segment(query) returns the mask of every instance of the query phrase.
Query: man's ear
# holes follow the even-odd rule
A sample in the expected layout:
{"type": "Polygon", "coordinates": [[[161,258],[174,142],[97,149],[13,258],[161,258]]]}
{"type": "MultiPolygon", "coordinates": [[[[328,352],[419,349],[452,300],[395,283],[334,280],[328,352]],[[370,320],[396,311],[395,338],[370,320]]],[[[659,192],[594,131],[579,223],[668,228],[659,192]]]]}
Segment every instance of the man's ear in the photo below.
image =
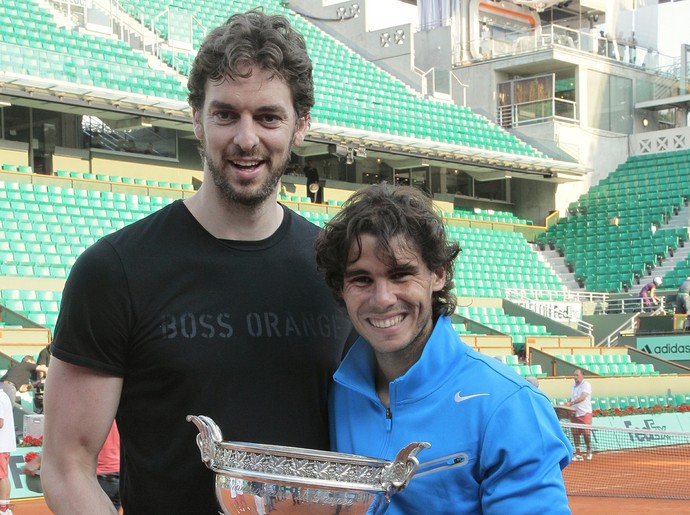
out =
{"type": "Polygon", "coordinates": [[[309,115],[305,115],[305,116],[298,118],[297,124],[297,128],[294,134],[292,143],[297,146],[301,145],[304,140],[307,131],[309,126],[309,115]]]}
{"type": "Polygon", "coordinates": [[[432,291],[440,291],[444,287],[446,280],[446,273],[444,268],[439,268],[432,272],[433,275],[432,280],[432,291]]]}
{"type": "Polygon", "coordinates": [[[201,113],[197,109],[193,109],[192,113],[194,133],[198,140],[204,140],[204,131],[203,126],[200,120],[201,113]]]}

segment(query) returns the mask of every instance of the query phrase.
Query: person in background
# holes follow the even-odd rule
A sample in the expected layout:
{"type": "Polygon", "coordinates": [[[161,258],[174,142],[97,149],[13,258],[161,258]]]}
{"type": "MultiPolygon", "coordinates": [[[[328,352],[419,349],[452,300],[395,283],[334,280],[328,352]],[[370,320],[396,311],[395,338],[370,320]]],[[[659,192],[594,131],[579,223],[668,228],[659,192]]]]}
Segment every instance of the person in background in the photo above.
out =
{"type": "Polygon", "coordinates": [[[687,314],[690,310],[690,277],[687,277],[681,284],[678,290],[676,302],[676,314],[687,314]]]}
{"type": "Polygon", "coordinates": [[[644,310],[652,310],[654,306],[658,306],[660,303],[660,299],[656,295],[656,288],[662,284],[662,278],[657,276],[649,283],[644,286],[639,292],[639,296],[642,300],[644,310]]]}
{"type": "MultiPolygon", "coordinates": [[[[44,396],[46,372],[39,371],[35,371],[32,376],[32,380],[34,385],[34,411],[39,414],[43,413],[44,404],[43,402],[44,396]]],[[[50,345],[46,345],[38,354],[37,365],[49,366],[51,356],[50,351],[50,345]]]]}
{"type": "MultiPolygon", "coordinates": [[[[50,352],[50,345],[46,345],[39,353],[36,363],[39,365],[43,365],[49,368],[51,355],[50,352]]],[[[45,372],[38,372],[44,377],[45,377],[45,372]]]]}
{"type": "MultiPolygon", "coordinates": [[[[573,376],[574,382],[571,389],[570,401],[566,402],[566,406],[570,406],[575,408],[575,412],[571,418],[571,423],[578,424],[592,425],[592,405],[591,401],[592,389],[591,385],[588,381],[584,380],[584,373],[582,369],[576,369],[573,376]]],[[[587,460],[592,460],[591,435],[590,429],[578,428],[572,428],[572,432],[575,450],[573,461],[582,461],[585,459],[580,451],[581,436],[584,440],[586,457],[587,460]]]]}
{"type": "Polygon", "coordinates": [[[4,390],[0,390],[0,515],[12,515],[12,511],[9,507],[11,492],[11,484],[8,467],[11,453],[16,450],[16,442],[15,427],[13,409],[13,404],[4,390]]]}
{"type": "Polygon", "coordinates": [[[308,160],[306,165],[304,169],[304,173],[306,177],[306,190],[309,197],[312,203],[316,203],[317,202],[319,186],[319,175],[317,170],[314,166],[312,160],[308,160]]]}
{"type": "Polygon", "coordinates": [[[328,389],[351,329],[316,269],[313,242],[320,228],[277,202],[277,191],[294,146],[303,143],[314,101],[312,66],[304,40],[286,18],[255,10],[231,16],[226,23],[210,31],[200,47],[189,74],[188,87],[194,133],[199,140],[204,182],[193,196],[173,203],[147,217],[99,240],[77,259],[66,282],[51,349],[53,356],[46,386],[42,481],[47,505],[58,515],[85,515],[115,513],[113,505],[98,484],[95,472],[97,456],[115,417],[121,438],[121,502],[126,515],[175,514],[218,515],[213,473],[203,464],[196,442],[198,431],[185,417],[198,414],[212,418],[227,439],[325,450],[330,446],[328,426],[328,389]]]}
{"type": "Polygon", "coordinates": [[[38,365],[32,355],[27,355],[22,358],[21,362],[12,365],[0,380],[0,388],[3,389],[13,403],[16,402],[16,393],[29,391],[35,387],[35,380],[31,376],[36,373],[47,373],[48,369],[47,365],[38,365]]]}
{"type": "Polygon", "coordinates": [[[412,442],[428,442],[432,446],[419,454],[420,470],[436,459],[446,468],[423,477],[413,477],[405,490],[392,496],[389,505],[380,495],[368,513],[405,514],[512,513],[570,513],[561,470],[569,463],[572,449],[559,424],[548,397],[492,357],[474,351],[460,340],[450,320],[457,304],[453,293],[454,261],[460,250],[457,243],[448,241],[442,219],[435,213],[430,199],[417,189],[380,184],[357,190],[319,235],[316,245],[318,266],[340,304],[344,306],[359,336],[335,374],[330,415],[334,450],[390,460],[412,442]]]}

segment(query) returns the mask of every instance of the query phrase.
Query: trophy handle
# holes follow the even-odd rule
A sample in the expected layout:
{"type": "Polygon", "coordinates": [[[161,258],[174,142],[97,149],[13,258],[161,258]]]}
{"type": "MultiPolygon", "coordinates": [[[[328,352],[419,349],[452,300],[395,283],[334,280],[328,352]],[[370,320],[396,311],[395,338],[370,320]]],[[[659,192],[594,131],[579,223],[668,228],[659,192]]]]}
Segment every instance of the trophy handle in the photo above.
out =
{"type": "Polygon", "coordinates": [[[381,481],[385,494],[386,500],[389,500],[391,494],[404,490],[415,473],[419,465],[419,462],[416,456],[424,449],[431,447],[431,444],[424,442],[413,442],[400,450],[393,461],[385,467],[381,475],[381,481]]]}
{"type": "Polygon", "coordinates": [[[197,416],[189,415],[185,418],[188,422],[192,422],[197,426],[199,433],[196,438],[196,441],[201,453],[202,460],[209,468],[213,467],[216,445],[222,441],[222,434],[220,429],[211,418],[201,415],[197,416]]]}

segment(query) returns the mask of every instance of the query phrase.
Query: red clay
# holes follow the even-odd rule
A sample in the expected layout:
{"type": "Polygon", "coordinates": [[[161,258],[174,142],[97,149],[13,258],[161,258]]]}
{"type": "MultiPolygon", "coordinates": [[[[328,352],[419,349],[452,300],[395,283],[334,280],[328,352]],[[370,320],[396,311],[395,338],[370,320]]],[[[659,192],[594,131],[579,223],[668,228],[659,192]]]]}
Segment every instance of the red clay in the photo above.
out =
{"type": "MultiPolygon", "coordinates": [[[[690,503],[686,501],[677,501],[650,499],[612,498],[583,496],[571,496],[570,505],[573,515],[612,515],[625,513],[627,515],[647,515],[651,513],[658,515],[690,515],[690,503]]],[[[44,500],[40,498],[35,500],[21,500],[13,501],[13,514],[18,515],[48,515],[52,513],[46,506],[44,500]]]]}

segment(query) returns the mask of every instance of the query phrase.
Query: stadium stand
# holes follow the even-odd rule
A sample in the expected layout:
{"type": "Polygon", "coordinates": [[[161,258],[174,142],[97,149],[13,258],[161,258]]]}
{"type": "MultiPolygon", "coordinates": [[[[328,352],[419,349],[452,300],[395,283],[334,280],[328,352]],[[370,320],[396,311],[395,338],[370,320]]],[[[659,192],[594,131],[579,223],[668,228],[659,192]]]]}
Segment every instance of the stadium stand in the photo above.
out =
{"type": "Polygon", "coordinates": [[[563,289],[562,281],[532,248],[521,233],[465,227],[453,224],[451,219],[448,226],[450,239],[458,241],[463,249],[456,265],[456,295],[461,296],[502,297],[504,287],[528,288],[550,290],[558,290],[563,289]]]}
{"type": "MultiPolygon", "coordinates": [[[[285,7],[278,0],[270,0],[261,4],[266,11],[287,15],[304,35],[314,63],[314,77],[316,96],[316,106],[312,113],[312,120],[318,123],[349,127],[409,137],[452,143],[512,154],[540,157],[546,156],[489,120],[466,107],[422,97],[398,79],[350,49],[345,45],[285,7]]],[[[130,15],[140,18],[143,10],[145,24],[164,39],[168,38],[169,20],[174,19],[178,9],[160,1],[136,2],[125,0],[121,4],[130,15]]],[[[224,22],[231,12],[218,10],[216,2],[204,0],[184,7],[197,22],[192,33],[185,36],[195,50],[200,45],[204,27],[214,27],[224,22]]],[[[176,64],[181,72],[188,69],[190,56],[184,52],[174,52],[167,49],[160,55],[170,64],[176,64]]],[[[249,2],[233,2],[232,10],[241,11],[255,6],[249,2]]]]}
{"type": "MultiPolygon", "coordinates": [[[[688,241],[688,227],[687,216],[676,225],[670,224],[690,199],[690,181],[687,171],[690,166],[690,150],[681,150],[661,154],[633,156],[568,207],[568,215],[536,239],[543,249],[548,246],[559,250],[578,280],[588,291],[619,292],[631,289],[645,275],[652,275],[654,269],[688,241]]],[[[690,275],[690,263],[684,259],[668,276],[675,283],[690,275]]]]}
{"type": "Polygon", "coordinates": [[[35,1],[20,2],[10,0],[0,3],[0,19],[12,20],[13,30],[1,30],[2,51],[0,55],[0,70],[20,71],[26,74],[104,88],[182,100],[187,96],[180,77],[175,73],[152,69],[143,53],[135,50],[122,41],[68,30],[57,25],[50,14],[35,1]]]}

